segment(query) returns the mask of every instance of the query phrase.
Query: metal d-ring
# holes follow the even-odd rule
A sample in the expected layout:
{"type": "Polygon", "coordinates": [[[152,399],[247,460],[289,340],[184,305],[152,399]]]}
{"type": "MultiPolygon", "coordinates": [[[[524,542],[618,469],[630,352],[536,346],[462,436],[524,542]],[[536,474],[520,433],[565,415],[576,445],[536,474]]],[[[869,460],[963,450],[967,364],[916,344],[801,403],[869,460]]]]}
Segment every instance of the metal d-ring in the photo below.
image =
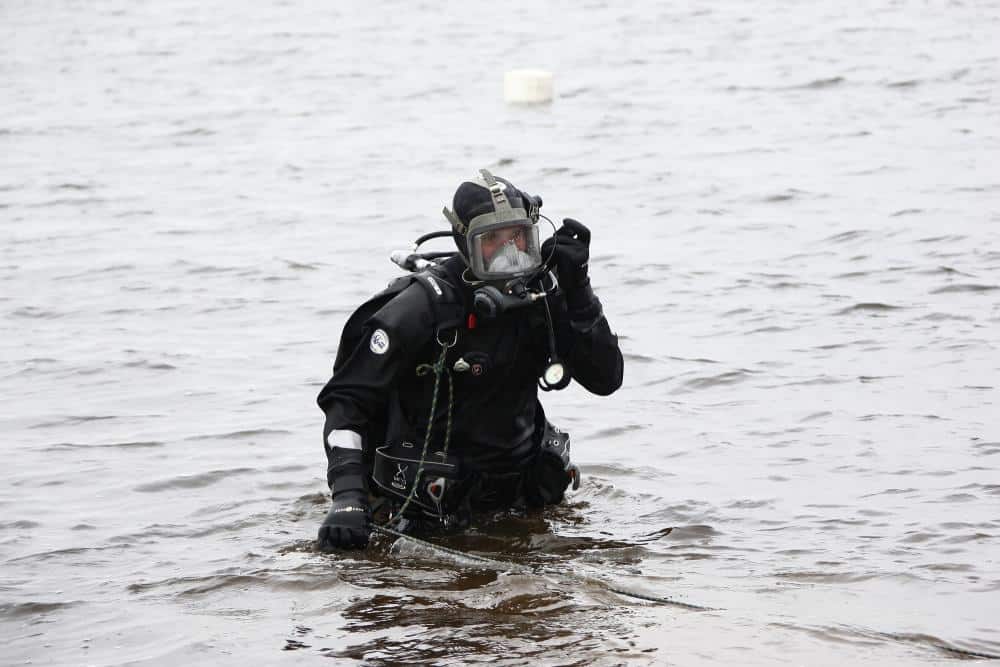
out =
{"type": "Polygon", "coordinates": [[[453,338],[450,344],[446,342],[441,340],[440,335],[441,331],[440,329],[436,331],[436,339],[438,344],[444,348],[449,348],[454,347],[457,343],[458,331],[456,327],[453,331],[453,338]]]}

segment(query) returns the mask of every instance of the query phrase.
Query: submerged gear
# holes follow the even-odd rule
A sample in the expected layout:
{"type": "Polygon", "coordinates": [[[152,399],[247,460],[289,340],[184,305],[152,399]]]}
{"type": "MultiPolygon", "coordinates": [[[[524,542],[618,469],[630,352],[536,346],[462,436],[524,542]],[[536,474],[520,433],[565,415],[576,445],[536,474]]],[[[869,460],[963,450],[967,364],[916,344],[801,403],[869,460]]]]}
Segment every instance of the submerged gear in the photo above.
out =
{"type": "Polygon", "coordinates": [[[578,467],[570,462],[570,435],[548,423],[539,452],[532,468],[533,478],[529,490],[529,501],[538,505],[557,504],[561,501],[568,486],[572,483],[574,491],[580,484],[580,473],[578,467]]]}
{"type": "Polygon", "coordinates": [[[540,198],[530,197],[505,180],[495,177],[484,168],[481,172],[481,179],[463,182],[456,191],[453,200],[453,211],[445,208],[444,215],[452,225],[455,242],[474,276],[483,281],[499,281],[528,275],[538,269],[542,263],[537,224],[540,198]]]}

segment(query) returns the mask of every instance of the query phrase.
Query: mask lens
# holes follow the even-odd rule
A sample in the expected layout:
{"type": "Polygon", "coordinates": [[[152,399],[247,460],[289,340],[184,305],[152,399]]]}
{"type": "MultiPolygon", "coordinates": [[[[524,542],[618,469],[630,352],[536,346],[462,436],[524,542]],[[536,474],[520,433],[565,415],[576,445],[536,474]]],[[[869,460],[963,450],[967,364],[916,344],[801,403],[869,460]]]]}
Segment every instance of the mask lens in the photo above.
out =
{"type": "Polygon", "coordinates": [[[481,279],[497,279],[522,275],[540,266],[541,262],[538,240],[538,230],[534,225],[518,223],[499,227],[493,227],[474,233],[472,238],[470,258],[473,272],[481,279]]]}

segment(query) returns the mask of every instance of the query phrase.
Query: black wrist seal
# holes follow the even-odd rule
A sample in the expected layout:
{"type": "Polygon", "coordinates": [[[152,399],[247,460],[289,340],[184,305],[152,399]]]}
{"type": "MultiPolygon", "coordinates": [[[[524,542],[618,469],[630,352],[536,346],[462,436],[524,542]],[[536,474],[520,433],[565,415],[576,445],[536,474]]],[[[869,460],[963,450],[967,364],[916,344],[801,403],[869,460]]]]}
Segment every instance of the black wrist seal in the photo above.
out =
{"type": "Polygon", "coordinates": [[[327,482],[334,498],[340,493],[352,490],[365,491],[365,472],[362,457],[362,451],[358,449],[332,447],[327,450],[328,463],[327,474],[327,482]]]}

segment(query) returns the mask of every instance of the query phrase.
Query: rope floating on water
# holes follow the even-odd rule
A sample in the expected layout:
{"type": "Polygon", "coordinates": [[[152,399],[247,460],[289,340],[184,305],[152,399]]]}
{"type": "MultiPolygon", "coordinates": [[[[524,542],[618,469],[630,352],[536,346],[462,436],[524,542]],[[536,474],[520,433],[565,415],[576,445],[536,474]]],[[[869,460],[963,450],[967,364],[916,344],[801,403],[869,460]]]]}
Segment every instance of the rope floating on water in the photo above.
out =
{"type": "Polygon", "coordinates": [[[429,542],[406,534],[387,526],[374,525],[374,529],[384,534],[409,541],[433,551],[449,555],[461,560],[472,562],[505,572],[541,576],[555,576],[568,578],[577,582],[590,584],[622,596],[660,604],[675,606],[693,611],[713,611],[713,608],[685,602],[662,596],[632,590],[613,583],[601,578],[570,571],[557,573],[468,553],[429,542]]]}

